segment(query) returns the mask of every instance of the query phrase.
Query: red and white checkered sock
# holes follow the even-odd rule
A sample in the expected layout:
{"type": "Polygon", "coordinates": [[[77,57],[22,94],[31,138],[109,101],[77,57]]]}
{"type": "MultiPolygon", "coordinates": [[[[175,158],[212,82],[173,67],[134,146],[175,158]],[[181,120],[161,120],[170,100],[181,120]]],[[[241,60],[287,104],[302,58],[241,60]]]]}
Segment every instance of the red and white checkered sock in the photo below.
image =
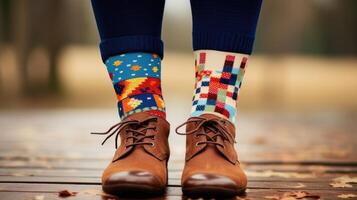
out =
{"type": "Polygon", "coordinates": [[[191,113],[191,116],[198,116],[205,113],[210,113],[225,117],[234,123],[236,114],[238,97],[238,92],[241,86],[247,62],[249,55],[235,53],[210,50],[199,50],[194,52],[195,54],[195,65],[196,77],[195,88],[191,113]]]}

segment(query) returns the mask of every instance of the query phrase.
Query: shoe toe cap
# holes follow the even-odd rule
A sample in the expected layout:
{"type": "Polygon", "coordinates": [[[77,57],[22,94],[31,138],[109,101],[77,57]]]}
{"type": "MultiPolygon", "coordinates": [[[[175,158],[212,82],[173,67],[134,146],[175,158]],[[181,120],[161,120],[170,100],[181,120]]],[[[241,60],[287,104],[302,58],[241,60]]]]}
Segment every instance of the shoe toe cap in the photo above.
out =
{"type": "Polygon", "coordinates": [[[145,171],[120,171],[122,172],[117,172],[112,174],[104,181],[103,185],[128,185],[132,184],[152,186],[156,186],[160,185],[160,182],[156,176],[149,172],[145,171]]]}
{"type": "Polygon", "coordinates": [[[126,195],[149,194],[154,194],[163,193],[165,185],[153,174],[149,172],[143,171],[123,171],[117,172],[112,174],[106,178],[103,182],[102,187],[105,192],[110,194],[119,195],[126,195]]]}
{"type": "Polygon", "coordinates": [[[182,184],[182,186],[186,188],[205,187],[221,188],[232,189],[234,190],[242,188],[242,186],[240,186],[232,179],[226,176],[204,173],[199,173],[189,176],[182,184]]]}

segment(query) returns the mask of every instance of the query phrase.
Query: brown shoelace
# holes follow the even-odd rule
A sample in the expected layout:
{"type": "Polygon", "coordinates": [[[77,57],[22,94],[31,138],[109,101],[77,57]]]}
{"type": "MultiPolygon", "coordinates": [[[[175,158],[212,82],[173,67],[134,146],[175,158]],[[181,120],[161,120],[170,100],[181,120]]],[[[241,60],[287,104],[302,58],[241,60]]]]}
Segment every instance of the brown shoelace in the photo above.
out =
{"type": "Polygon", "coordinates": [[[224,148],[224,145],[218,142],[217,141],[217,137],[221,137],[225,140],[227,140],[231,143],[235,143],[235,141],[233,137],[228,133],[225,126],[224,127],[225,121],[217,119],[208,119],[200,117],[191,117],[190,119],[179,126],[175,130],[177,134],[182,135],[188,135],[195,134],[195,137],[204,136],[206,137],[206,141],[199,142],[195,145],[206,144],[211,144],[218,145],[224,148]],[[186,132],[179,132],[179,129],[190,123],[194,123],[197,125],[196,128],[190,131],[186,132]],[[207,133],[212,132],[215,134],[211,136],[207,133]]]}
{"type": "Polygon", "coordinates": [[[155,134],[147,135],[146,136],[146,131],[150,129],[152,130],[156,130],[156,126],[150,126],[148,125],[150,121],[157,121],[157,117],[151,117],[149,118],[144,120],[144,121],[133,120],[129,120],[121,122],[120,122],[114,125],[105,132],[93,132],[90,134],[105,135],[110,134],[103,140],[102,145],[111,137],[115,134],[116,134],[115,139],[115,148],[117,149],[118,138],[120,134],[120,133],[124,128],[128,128],[125,131],[126,136],[126,140],[132,138],[134,142],[125,146],[126,148],[131,146],[140,145],[152,145],[153,147],[154,143],[152,142],[144,142],[143,140],[146,138],[150,138],[155,139],[155,134]]]}

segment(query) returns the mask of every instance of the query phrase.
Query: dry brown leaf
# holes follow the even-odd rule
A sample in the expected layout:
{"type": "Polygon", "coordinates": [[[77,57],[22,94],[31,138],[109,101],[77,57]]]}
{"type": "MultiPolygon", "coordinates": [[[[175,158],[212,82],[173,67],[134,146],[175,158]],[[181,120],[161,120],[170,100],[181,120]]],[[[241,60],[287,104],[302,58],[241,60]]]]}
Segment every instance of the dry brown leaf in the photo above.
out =
{"type": "Polygon", "coordinates": [[[350,184],[338,182],[336,183],[330,183],[330,187],[331,186],[335,188],[350,188],[353,186],[350,184]]]}
{"type": "Polygon", "coordinates": [[[307,198],[320,199],[320,197],[319,195],[311,194],[307,192],[303,191],[295,191],[293,192],[287,192],[283,193],[280,197],[279,195],[265,196],[264,198],[268,199],[279,200],[293,200],[307,198]]]}
{"type": "Polygon", "coordinates": [[[339,177],[338,177],[334,179],[335,182],[339,182],[350,183],[357,183],[357,177],[350,177],[347,175],[339,177]]]}
{"type": "Polygon", "coordinates": [[[319,195],[311,194],[307,192],[303,191],[299,191],[295,192],[289,192],[291,193],[287,195],[297,198],[295,199],[301,199],[306,197],[311,198],[319,199],[320,197],[319,195]]]}
{"type": "Polygon", "coordinates": [[[78,193],[77,192],[73,192],[66,190],[62,190],[64,191],[60,191],[58,195],[60,197],[65,197],[74,196],[78,193]]]}
{"type": "Polygon", "coordinates": [[[342,198],[346,199],[349,198],[353,198],[357,197],[357,195],[355,194],[342,194],[337,196],[338,198],[342,198]]]}
{"type": "Polygon", "coordinates": [[[330,186],[337,188],[343,188],[347,187],[349,188],[353,187],[353,185],[349,183],[357,183],[357,177],[341,176],[342,177],[338,177],[332,180],[335,182],[331,183],[330,182],[330,186]]]}
{"type": "Polygon", "coordinates": [[[276,172],[271,170],[267,170],[265,171],[246,171],[246,172],[248,176],[259,177],[275,177],[292,178],[311,178],[315,176],[312,174],[303,173],[289,172],[276,172]]]}

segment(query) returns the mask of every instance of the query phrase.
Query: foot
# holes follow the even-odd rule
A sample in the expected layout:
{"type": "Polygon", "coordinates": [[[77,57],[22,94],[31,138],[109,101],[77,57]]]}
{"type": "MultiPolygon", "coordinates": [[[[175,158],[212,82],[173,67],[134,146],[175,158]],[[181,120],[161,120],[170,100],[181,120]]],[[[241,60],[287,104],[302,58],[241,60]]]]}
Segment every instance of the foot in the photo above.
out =
{"type": "Polygon", "coordinates": [[[103,143],[111,136],[116,134],[116,140],[120,135],[120,145],[117,149],[111,162],[104,171],[102,177],[102,188],[107,193],[117,195],[128,195],[133,194],[137,195],[144,194],[159,194],[165,191],[167,183],[167,163],[169,156],[168,136],[169,134],[169,123],[162,118],[154,116],[146,112],[141,112],[129,116],[103,134],[110,134],[103,143]]]}
{"type": "Polygon", "coordinates": [[[185,165],[181,179],[182,189],[185,195],[198,197],[211,196],[235,196],[244,192],[247,185],[247,178],[240,166],[234,146],[235,130],[234,125],[228,120],[213,114],[204,114],[198,117],[192,117],[182,125],[177,128],[176,130],[178,134],[186,135],[186,154],[185,165]],[[186,124],[186,133],[179,133],[178,129],[186,124]]]}

